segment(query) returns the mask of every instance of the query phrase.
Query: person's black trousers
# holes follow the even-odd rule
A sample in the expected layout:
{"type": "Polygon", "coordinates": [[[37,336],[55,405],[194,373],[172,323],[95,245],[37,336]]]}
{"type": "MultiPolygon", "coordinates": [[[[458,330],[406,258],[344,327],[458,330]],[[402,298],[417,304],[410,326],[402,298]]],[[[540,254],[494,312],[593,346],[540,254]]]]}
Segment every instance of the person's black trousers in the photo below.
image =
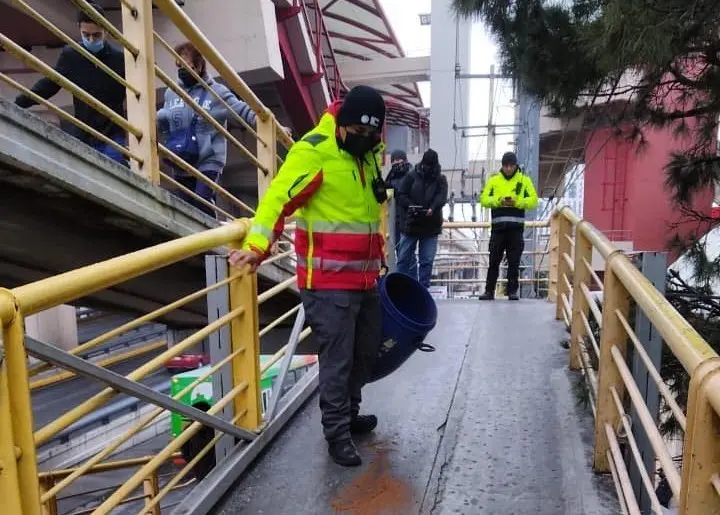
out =
{"type": "Polygon", "coordinates": [[[365,291],[335,290],[311,290],[301,289],[300,294],[308,323],[319,346],[319,399],[324,436],[329,442],[350,439],[350,423],[359,413],[362,389],[373,370],[382,338],[382,312],[378,293],[376,289],[365,291]]]}
{"type": "Polygon", "coordinates": [[[508,281],[507,288],[508,295],[517,294],[519,287],[519,269],[521,257],[524,249],[524,227],[513,228],[493,229],[491,233],[489,245],[489,266],[487,276],[485,292],[490,295],[494,295],[497,281],[499,274],[499,267],[505,254],[508,262],[507,277],[508,281]]]}

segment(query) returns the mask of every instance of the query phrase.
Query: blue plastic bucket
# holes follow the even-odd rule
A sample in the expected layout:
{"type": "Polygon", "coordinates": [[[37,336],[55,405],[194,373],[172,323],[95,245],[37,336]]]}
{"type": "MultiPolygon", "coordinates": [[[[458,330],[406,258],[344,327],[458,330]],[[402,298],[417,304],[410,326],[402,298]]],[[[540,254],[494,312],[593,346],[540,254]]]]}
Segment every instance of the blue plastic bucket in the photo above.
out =
{"type": "Polygon", "coordinates": [[[416,280],[404,274],[391,273],[378,280],[378,288],[383,314],[383,342],[380,348],[375,366],[369,382],[374,382],[394,372],[417,350],[428,352],[433,351],[433,347],[424,343],[425,336],[435,327],[437,320],[437,307],[430,293],[416,280]]]}

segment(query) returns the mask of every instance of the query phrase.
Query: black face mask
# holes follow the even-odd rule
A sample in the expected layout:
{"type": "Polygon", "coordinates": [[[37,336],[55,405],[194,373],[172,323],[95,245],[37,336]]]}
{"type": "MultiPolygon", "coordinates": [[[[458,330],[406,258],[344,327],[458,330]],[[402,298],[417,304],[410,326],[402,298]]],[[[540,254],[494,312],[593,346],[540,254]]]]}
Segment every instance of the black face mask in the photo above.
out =
{"type": "Polygon", "coordinates": [[[181,81],[185,87],[190,87],[194,86],[198,82],[196,78],[190,73],[190,71],[185,68],[179,68],[178,71],[178,76],[181,81]]]}
{"type": "Polygon", "coordinates": [[[350,133],[346,134],[345,140],[342,144],[341,147],[356,158],[363,158],[367,152],[373,149],[377,142],[377,136],[368,136],[350,133]]]}

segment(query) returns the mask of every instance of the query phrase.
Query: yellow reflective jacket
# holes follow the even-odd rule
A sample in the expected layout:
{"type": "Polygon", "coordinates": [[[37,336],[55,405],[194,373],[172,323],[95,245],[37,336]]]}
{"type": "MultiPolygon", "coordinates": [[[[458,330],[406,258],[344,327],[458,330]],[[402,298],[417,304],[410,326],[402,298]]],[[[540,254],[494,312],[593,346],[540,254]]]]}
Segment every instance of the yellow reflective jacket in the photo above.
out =
{"type": "Polygon", "coordinates": [[[481,194],[480,202],[483,207],[491,209],[492,229],[501,229],[520,228],[524,227],[525,209],[534,209],[538,203],[538,197],[531,179],[519,168],[509,179],[500,171],[489,178],[481,194]],[[515,200],[514,207],[506,207],[501,205],[502,200],[508,196],[515,200]]]}
{"type": "Polygon", "coordinates": [[[298,287],[306,289],[339,289],[364,290],[374,288],[383,260],[383,240],[380,230],[381,207],[373,194],[372,185],[373,178],[381,176],[378,159],[384,147],[380,144],[361,161],[339,148],[337,141],[335,115],[339,105],[333,104],[315,128],[292,146],[282,166],[260,202],[244,247],[255,251],[267,258],[271,244],[283,231],[285,218],[296,212],[295,248],[297,255],[298,287]]]}

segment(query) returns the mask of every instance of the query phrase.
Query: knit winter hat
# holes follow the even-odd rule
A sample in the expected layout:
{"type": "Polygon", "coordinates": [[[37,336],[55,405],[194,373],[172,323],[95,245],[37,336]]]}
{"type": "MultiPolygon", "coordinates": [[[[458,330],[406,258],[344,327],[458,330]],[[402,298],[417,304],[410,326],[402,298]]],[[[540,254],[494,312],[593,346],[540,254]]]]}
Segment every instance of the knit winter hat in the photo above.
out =
{"type": "Polygon", "coordinates": [[[384,101],[381,95],[372,87],[360,85],[351,89],[346,96],[338,112],[337,119],[337,126],[362,125],[370,127],[378,131],[382,130],[385,118],[386,109],[384,101]]]}
{"type": "Polygon", "coordinates": [[[394,150],[391,154],[391,161],[399,161],[397,160],[407,161],[407,155],[405,151],[401,150],[397,149],[399,150],[394,150]]]}
{"type": "Polygon", "coordinates": [[[436,167],[439,163],[439,157],[436,151],[432,149],[428,149],[424,154],[421,163],[428,167],[436,167]]]}
{"type": "Polygon", "coordinates": [[[518,164],[518,160],[516,154],[512,152],[506,152],[502,157],[502,158],[501,162],[502,166],[511,165],[516,165],[518,164]]]}

